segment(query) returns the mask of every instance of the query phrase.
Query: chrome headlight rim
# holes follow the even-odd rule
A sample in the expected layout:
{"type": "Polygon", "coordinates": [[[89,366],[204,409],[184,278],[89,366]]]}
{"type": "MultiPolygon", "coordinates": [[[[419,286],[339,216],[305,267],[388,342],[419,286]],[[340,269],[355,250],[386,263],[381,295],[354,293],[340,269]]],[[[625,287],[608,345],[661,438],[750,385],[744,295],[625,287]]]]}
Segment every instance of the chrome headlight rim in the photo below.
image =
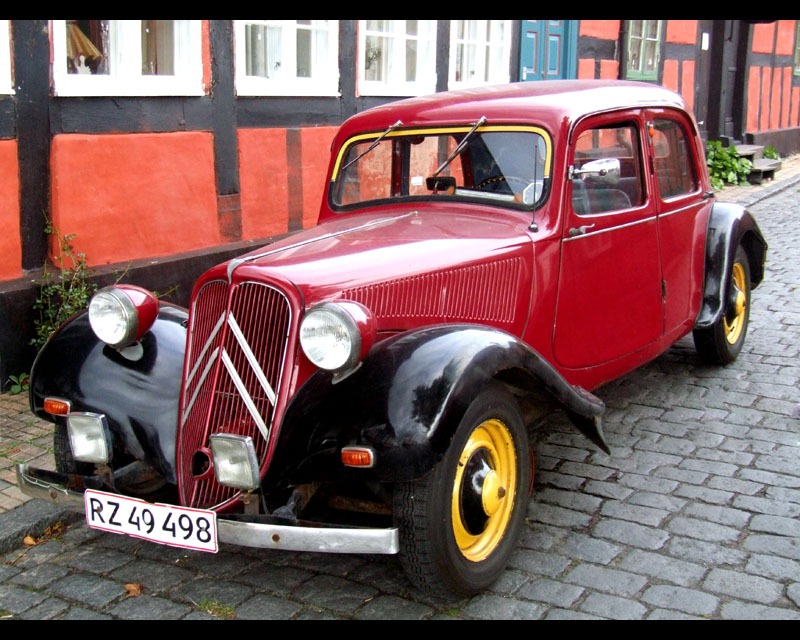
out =
{"type": "Polygon", "coordinates": [[[88,313],[90,325],[96,336],[103,342],[113,347],[118,348],[127,346],[134,342],[139,328],[138,312],[136,306],[127,294],[121,288],[110,286],[102,289],[95,293],[90,302],[88,313]],[[124,327],[124,333],[114,340],[115,334],[108,334],[108,327],[101,324],[104,320],[100,315],[99,306],[104,300],[115,304],[120,318],[124,327]]]}
{"type": "Polygon", "coordinates": [[[306,313],[300,325],[299,340],[304,353],[311,363],[322,369],[333,372],[345,371],[356,365],[362,354],[362,336],[357,322],[344,306],[335,302],[326,302],[315,306],[306,313]],[[336,320],[347,335],[349,342],[349,346],[346,356],[331,362],[325,358],[329,355],[329,351],[319,356],[318,349],[313,347],[310,342],[313,337],[309,335],[309,324],[318,320],[319,314],[327,314],[336,320]]]}

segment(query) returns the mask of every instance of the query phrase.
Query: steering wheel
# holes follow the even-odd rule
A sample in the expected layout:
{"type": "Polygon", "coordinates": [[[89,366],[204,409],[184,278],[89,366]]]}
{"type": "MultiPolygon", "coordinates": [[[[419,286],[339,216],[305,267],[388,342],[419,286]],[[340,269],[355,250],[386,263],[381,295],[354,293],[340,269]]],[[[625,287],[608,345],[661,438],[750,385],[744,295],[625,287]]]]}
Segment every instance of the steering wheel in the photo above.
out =
{"type": "Polygon", "coordinates": [[[476,189],[482,190],[485,187],[493,184],[506,183],[510,190],[514,193],[521,193],[532,181],[515,176],[497,175],[488,177],[476,185],[476,189]],[[515,189],[516,185],[520,189],[515,189]]]}

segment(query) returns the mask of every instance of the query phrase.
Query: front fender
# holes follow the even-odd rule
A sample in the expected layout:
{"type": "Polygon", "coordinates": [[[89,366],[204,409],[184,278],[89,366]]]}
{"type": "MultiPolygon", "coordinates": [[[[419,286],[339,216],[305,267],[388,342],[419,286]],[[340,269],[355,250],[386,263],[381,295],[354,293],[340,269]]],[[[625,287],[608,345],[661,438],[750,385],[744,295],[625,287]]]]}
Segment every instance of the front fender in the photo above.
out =
{"type": "Polygon", "coordinates": [[[123,449],[136,458],[149,463],[171,483],[176,483],[175,451],[178,410],[186,337],[187,310],[171,305],[161,304],[156,322],[140,341],[141,351],[136,347],[120,352],[100,341],[90,327],[87,313],[80,314],[61,327],[49,340],[38,354],[31,371],[30,396],[32,411],[42,419],[55,420],[43,410],[44,398],[53,396],[69,400],[73,411],[104,413],[107,418],[116,449],[123,449]]]}
{"type": "Polygon", "coordinates": [[[695,329],[709,328],[714,325],[725,311],[725,295],[730,285],[731,269],[737,249],[741,244],[747,253],[750,268],[752,289],[756,287],[763,279],[767,245],[754,218],[742,205],[718,202],[714,204],[708,221],[706,237],[704,283],[702,305],[695,322],[695,329]]]}
{"type": "Polygon", "coordinates": [[[391,337],[377,344],[352,374],[338,381],[330,372],[318,371],[300,389],[288,407],[282,423],[276,455],[265,479],[267,487],[286,482],[293,484],[341,475],[342,469],[339,453],[342,446],[357,444],[374,448],[377,462],[373,469],[357,471],[362,477],[369,476],[378,481],[406,481],[421,477],[430,470],[447,449],[452,436],[471,401],[485,385],[502,371],[520,370],[564,404],[577,424],[595,432],[595,441],[605,445],[599,420],[605,406],[598,399],[581,389],[572,387],[544,358],[513,336],[499,330],[469,325],[450,325],[421,329],[391,337]]]}

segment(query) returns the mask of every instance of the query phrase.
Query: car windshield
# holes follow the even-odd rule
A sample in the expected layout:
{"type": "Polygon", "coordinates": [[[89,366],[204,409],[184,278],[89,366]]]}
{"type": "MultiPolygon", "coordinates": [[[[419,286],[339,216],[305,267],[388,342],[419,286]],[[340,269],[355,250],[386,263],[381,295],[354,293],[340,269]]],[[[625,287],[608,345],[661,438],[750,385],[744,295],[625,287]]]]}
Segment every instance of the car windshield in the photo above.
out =
{"type": "Polygon", "coordinates": [[[348,210],[365,205],[396,201],[448,198],[474,200],[518,208],[531,208],[546,197],[550,166],[550,141],[544,131],[536,127],[488,125],[478,128],[469,136],[472,127],[400,130],[353,137],[342,146],[333,175],[331,197],[333,209],[348,210]],[[469,134],[460,151],[446,164],[447,160],[469,134]]]}

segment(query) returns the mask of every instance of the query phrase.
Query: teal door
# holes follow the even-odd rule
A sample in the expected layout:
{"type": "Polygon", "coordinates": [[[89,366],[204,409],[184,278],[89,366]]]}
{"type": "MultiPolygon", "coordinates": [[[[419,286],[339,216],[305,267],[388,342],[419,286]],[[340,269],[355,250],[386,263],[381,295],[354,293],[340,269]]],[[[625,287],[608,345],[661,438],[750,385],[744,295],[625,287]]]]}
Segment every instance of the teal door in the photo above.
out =
{"type": "Polygon", "coordinates": [[[577,78],[577,20],[521,20],[521,31],[519,79],[524,81],[577,78]]]}

